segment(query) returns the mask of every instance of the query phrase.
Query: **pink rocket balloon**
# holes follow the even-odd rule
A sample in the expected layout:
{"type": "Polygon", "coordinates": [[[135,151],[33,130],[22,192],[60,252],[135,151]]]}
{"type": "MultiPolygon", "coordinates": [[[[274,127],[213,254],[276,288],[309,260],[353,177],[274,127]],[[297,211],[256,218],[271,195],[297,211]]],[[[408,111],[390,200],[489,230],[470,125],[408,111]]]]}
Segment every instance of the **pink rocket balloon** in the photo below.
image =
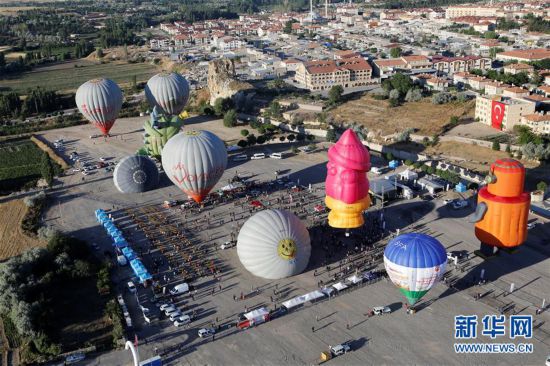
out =
{"type": "Polygon", "coordinates": [[[370,168],[370,155],[367,148],[363,145],[353,130],[347,129],[342,135],[336,144],[329,149],[328,155],[329,161],[327,165],[326,192],[325,202],[331,210],[329,217],[329,225],[338,228],[353,228],[361,226],[364,222],[362,212],[370,206],[369,183],[366,175],[370,168]]]}

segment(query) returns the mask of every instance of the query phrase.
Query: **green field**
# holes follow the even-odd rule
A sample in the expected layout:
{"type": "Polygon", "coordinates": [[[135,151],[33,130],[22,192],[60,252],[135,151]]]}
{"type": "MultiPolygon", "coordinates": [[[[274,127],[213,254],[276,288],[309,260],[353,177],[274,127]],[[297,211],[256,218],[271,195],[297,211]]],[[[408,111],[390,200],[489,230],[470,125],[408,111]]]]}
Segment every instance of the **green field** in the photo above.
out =
{"type": "Polygon", "coordinates": [[[130,83],[135,74],[137,82],[146,81],[159,70],[156,66],[146,63],[139,63],[133,64],[112,62],[104,64],[100,64],[89,61],[82,60],[69,62],[52,66],[41,67],[29,72],[24,73],[13,78],[8,78],[0,80],[0,89],[4,90],[9,89],[20,92],[25,92],[29,88],[39,86],[53,90],[60,91],[74,91],[83,83],[94,78],[103,77],[111,79],[120,84],[130,83]]]}
{"type": "Polygon", "coordinates": [[[38,148],[33,142],[27,139],[0,143],[0,191],[3,190],[13,189],[23,185],[28,182],[41,177],[40,164],[43,151],[38,148]]]}

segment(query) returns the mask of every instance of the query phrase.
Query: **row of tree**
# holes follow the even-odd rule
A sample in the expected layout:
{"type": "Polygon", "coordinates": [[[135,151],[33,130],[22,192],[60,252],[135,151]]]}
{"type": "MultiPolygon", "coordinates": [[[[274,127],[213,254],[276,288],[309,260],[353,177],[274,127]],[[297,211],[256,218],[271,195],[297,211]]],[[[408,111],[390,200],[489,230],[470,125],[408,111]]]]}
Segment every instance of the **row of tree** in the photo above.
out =
{"type": "Polygon", "coordinates": [[[64,107],[67,98],[63,99],[54,91],[36,87],[28,91],[24,100],[17,92],[0,93],[0,121],[15,118],[25,118],[30,115],[47,113],[58,110],[60,108],[64,107]]]}

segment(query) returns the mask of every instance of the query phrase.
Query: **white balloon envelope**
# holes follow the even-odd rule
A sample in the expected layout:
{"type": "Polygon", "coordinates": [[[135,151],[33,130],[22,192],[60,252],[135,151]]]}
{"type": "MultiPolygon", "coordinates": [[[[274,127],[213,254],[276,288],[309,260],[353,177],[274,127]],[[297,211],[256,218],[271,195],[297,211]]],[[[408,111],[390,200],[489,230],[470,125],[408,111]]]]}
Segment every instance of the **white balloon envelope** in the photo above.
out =
{"type": "Polygon", "coordinates": [[[311,252],[310,236],[305,225],[297,216],[290,212],[282,210],[264,210],[254,215],[245,222],[238,235],[237,248],[238,257],[245,268],[254,275],[260,277],[268,279],[279,279],[299,274],[307,268],[311,252]]]}

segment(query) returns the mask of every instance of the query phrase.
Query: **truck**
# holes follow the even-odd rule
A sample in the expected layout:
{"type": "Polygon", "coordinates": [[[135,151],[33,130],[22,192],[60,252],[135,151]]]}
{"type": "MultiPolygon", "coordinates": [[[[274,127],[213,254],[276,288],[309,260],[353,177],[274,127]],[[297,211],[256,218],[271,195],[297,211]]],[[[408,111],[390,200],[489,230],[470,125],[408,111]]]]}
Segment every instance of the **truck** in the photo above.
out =
{"type": "Polygon", "coordinates": [[[238,329],[247,329],[253,326],[266,322],[270,320],[270,314],[268,310],[264,307],[260,308],[244,314],[238,320],[236,325],[238,329]]]}
{"type": "Polygon", "coordinates": [[[331,359],[340,355],[342,355],[350,351],[352,349],[351,348],[348,343],[343,343],[333,346],[329,346],[329,347],[328,351],[323,351],[321,354],[321,362],[325,362],[331,359]]]}

